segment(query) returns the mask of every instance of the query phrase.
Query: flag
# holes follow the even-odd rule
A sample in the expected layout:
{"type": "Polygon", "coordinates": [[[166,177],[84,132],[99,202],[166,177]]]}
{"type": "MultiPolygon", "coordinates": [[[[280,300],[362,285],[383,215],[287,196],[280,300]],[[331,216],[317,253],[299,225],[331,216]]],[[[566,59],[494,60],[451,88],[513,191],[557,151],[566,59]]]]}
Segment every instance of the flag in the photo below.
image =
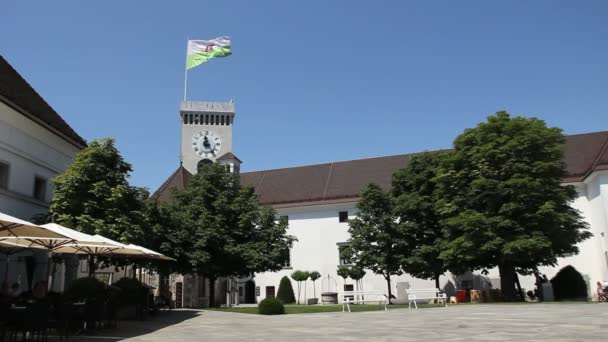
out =
{"type": "Polygon", "coordinates": [[[195,67],[216,57],[225,57],[231,55],[230,38],[228,37],[224,36],[209,40],[189,40],[188,43],[187,56],[186,69],[188,70],[195,67]]]}

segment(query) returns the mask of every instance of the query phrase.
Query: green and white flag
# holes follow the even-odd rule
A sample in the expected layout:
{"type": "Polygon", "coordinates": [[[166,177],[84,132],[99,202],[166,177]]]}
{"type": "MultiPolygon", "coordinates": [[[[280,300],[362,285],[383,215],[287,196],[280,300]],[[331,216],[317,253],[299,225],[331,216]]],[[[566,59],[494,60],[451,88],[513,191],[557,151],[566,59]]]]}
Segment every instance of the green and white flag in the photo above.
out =
{"type": "Polygon", "coordinates": [[[231,55],[230,38],[231,37],[224,36],[209,40],[189,40],[188,43],[187,56],[186,69],[188,70],[195,67],[216,57],[225,57],[231,55]]]}

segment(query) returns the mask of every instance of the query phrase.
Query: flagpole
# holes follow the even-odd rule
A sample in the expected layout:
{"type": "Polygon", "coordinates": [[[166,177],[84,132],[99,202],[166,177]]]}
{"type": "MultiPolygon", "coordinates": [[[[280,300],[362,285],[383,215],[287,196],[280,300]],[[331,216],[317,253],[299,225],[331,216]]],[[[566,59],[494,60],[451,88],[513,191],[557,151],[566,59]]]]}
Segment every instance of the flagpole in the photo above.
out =
{"type": "Polygon", "coordinates": [[[185,103],[187,96],[187,80],[188,70],[187,66],[188,52],[189,39],[187,36],[187,45],[186,58],[185,67],[184,86],[184,95],[183,100],[185,103]]]}

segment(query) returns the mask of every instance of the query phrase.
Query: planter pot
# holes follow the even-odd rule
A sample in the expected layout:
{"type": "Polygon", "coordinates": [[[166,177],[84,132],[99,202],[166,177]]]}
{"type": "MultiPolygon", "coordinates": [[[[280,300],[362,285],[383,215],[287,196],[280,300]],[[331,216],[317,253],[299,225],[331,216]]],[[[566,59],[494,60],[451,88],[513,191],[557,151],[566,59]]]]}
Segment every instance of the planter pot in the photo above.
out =
{"type": "Polygon", "coordinates": [[[309,298],[307,301],[307,305],[314,305],[318,304],[318,298],[309,298]]]}

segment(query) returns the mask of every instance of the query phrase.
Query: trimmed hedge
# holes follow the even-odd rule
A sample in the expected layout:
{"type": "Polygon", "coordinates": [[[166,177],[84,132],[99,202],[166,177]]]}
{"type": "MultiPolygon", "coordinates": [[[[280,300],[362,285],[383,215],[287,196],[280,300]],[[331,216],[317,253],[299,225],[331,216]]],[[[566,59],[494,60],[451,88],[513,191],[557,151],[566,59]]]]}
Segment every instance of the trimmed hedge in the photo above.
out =
{"type": "Polygon", "coordinates": [[[106,291],[106,285],[96,278],[92,277],[85,277],[74,280],[69,288],[65,293],[66,297],[72,300],[82,300],[90,298],[96,298],[105,295],[106,291]]]}
{"type": "Polygon", "coordinates": [[[293,288],[290,280],[288,276],[284,276],[281,280],[277,294],[276,298],[280,300],[285,304],[294,304],[295,302],[295,296],[293,288]]]}
{"type": "Polygon", "coordinates": [[[568,265],[561,269],[551,280],[555,300],[586,300],[588,296],[587,288],[587,284],[580,273],[572,266],[568,265]]]}
{"type": "Polygon", "coordinates": [[[265,315],[276,315],[285,314],[285,309],[282,301],[276,298],[267,298],[263,300],[258,304],[258,313],[265,315]]]}
{"type": "Polygon", "coordinates": [[[146,295],[148,292],[147,288],[138,280],[134,278],[126,278],[125,276],[112,285],[121,291],[117,294],[120,305],[136,304],[140,304],[145,303],[146,299],[146,295]]]}

